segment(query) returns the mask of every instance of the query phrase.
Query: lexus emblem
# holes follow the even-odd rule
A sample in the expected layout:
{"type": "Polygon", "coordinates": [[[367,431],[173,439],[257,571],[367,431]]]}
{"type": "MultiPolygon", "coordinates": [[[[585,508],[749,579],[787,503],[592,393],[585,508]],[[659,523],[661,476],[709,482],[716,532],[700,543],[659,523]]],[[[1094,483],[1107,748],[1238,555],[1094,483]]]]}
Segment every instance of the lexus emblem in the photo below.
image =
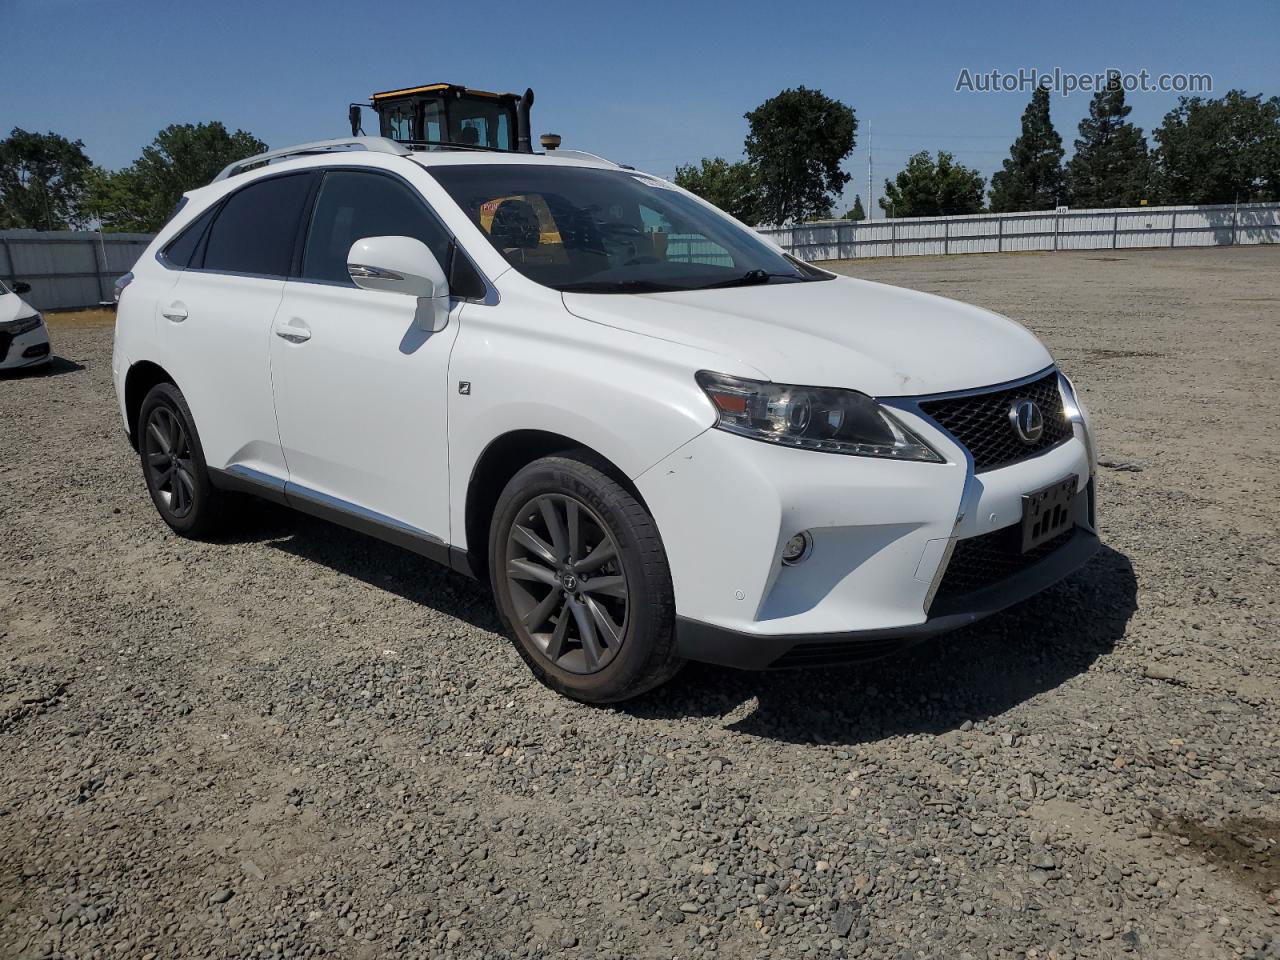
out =
{"type": "Polygon", "coordinates": [[[1042,414],[1037,404],[1032,399],[1022,399],[1013,401],[1009,409],[1009,418],[1015,432],[1021,441],[1027,444],[1033,444],[1041,438],[1044,430],[1044,422],[1042,414]]]}

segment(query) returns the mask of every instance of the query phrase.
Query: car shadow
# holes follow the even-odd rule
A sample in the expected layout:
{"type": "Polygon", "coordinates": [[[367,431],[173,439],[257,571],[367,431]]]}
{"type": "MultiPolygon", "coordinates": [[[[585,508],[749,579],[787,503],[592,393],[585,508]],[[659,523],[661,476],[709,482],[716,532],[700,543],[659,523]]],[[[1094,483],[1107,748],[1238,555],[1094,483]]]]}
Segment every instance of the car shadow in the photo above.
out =
{"type": "Polygon", "coordinates": [[[1084,568],[1045,592],[998,615],[878,661],[836,668],[750,673],[691,664],[670,683],[617,709],[644,718],[730,717],[746,708],[745,715],[728,723],[727,730],[784,742],[853,745],[908,734],[936,735],[994,717],[1081,674],[1119,642],[1137,606],[1137,580],[1128,557],[1105,546],[1084,568]]]}
{"type": "Polygon", "coordinates": [[[77,362],[58,356],[54,356],[46,363],[37,366],[16,368],[0,371],[0,379],[42,378],[83,371],[85,366],[77,362]]]}
{"type": "MultiPolygon", "coordinates": [[[[793,743],[856,744],[909,734],[938,734],[999,715],[1082,674],[1120,641],[1136,608],[1137,584],[1133,566],[1125,555],[1105,545],[1086,567],[1045,592],[1001,614],[878,661],[843,667],[770,672],[748,672],[691,663],[667,684],[636,699],[608,708],[641,719],[731,718],[725,729],[752,736],[793,743]]],[[[490,632],[495,643],[507,642],[488,587],[394,545],[264,501],[244,497],[233,533],[222,541],[262,543],[490,632]]]]}
{"type": "MultiPolygon", "coordinates": [[[[321,519],[256,498],[236,496],[231,531],[216,540],[223,543],[260,543],[328,568],[405,599],[426,606],[490,632],[502,634],[503,629],[487,586],[405,549],[321,519]]],[[[494,642],[507,642],[504,634],[494,642]]]]}

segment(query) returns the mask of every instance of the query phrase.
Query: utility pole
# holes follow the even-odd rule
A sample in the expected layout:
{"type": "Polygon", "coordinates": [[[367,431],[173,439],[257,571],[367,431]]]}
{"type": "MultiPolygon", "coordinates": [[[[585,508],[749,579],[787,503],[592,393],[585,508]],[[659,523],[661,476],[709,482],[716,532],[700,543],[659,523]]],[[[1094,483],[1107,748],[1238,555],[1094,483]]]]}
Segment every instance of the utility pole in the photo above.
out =
{"type": "Polygon", "coordinates": [[[868,198],[866,210],[867,212],[866,218],[869,220],[874,219],[873,213],[875,209],[872,196],[873,184],[872,159],[872,140],[870,124],[868,120],[867,131],[868,161],[868,186],[867,190],[868,194],[868,198]]]}

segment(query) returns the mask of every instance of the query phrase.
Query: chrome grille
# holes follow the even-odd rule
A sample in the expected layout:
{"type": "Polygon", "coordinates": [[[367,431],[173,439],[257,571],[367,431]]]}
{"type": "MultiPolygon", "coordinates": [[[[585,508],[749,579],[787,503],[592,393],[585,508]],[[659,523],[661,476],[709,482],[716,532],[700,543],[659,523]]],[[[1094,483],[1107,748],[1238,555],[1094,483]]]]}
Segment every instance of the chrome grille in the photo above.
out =
{"type": "Polygon", "coordinates": [[[977,472],[995,469],[1038,454],[1063,442],[1072,436],[1072,426],[1065,414],[1055,370],[1040,379],[1015,387],[955,397],[921,401],[920,409],[945,429],[970,451],[977,472]],[[1044,422],[1043,434],[1033,443],[1026,443],[1019,437],[1010,420],[1009,411],[1014,402],[1031,399],[1039,406],[1044,422]]]}

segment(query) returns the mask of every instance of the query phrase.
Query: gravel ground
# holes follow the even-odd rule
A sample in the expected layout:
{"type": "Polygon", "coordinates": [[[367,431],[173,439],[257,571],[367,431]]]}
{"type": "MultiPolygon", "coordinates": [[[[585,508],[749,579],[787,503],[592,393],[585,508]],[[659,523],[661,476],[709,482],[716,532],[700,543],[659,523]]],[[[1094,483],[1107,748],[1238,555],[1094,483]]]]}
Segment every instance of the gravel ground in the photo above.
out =
{"type": "Polygon", "coordinates": [[[120,427],[110,385],[110,324],[88,315],[54,320],[55,369],[0,380],[0,957],[666,957],[1280,957],[1280,654],[1277,650],[1280,248],[902,259],[840,265],[851,273],[976,301],[1022,319],[1044,338],[1090,399],[1101,437],[1100,505],[1107,549],[1080,574],[1017,609],[888,662],[844,671],[760,675],[691,666],[667,687],[616,710],[575,706],[538,686],[502,638],[484,589],[399,550],[267,505],[246,506],[237,536],[209,545],[176,539],[155,515],[120,427]]]}

